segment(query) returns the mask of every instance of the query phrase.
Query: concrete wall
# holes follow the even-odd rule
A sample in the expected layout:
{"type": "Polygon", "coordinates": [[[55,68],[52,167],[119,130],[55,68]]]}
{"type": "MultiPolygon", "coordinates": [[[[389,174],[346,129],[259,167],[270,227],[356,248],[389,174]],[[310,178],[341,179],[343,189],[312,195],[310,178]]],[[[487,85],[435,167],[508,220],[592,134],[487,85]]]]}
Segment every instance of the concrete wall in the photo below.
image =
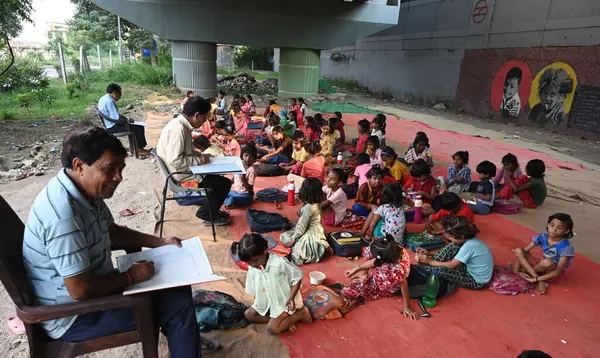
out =
{"type": "MultiPolygon", "coordinates": [[[[384,90],[393,94],[399,99],[425,101],[431,104],[440,100],[455,102],[459,80],[468,84],[470,73],[461,73],[461,62],[465,51],[490,49],[524,47],[529,55],[522,55],[523,58],[536,58],[540,47],[575,46],[591,46],[600,45],[600,1],[595,0],[402,0],[398,25],[358,40],[354,45],[321,52],[321,74],[325,77],[352,78],[376,90],[384,90]]],[[[474,98],[469,103],[478,108],[473,113],[484,114],[479,100],[474,98]]],[[[483,66],[465,58],[466,64],[462,65],[463,71],[470,66],[483,66]]],[[[495,61],[505,62],[510,60],[510,51],[505,51],[506,56],[495,61]]],[[[460,104],[465,105],[465,95],[461,93],[460,104]]],[[[491,52],[490,56],[497,56],[498,52],[491,52]]],[[[498,71],[498,66],[492,72],[498,71]]]]}

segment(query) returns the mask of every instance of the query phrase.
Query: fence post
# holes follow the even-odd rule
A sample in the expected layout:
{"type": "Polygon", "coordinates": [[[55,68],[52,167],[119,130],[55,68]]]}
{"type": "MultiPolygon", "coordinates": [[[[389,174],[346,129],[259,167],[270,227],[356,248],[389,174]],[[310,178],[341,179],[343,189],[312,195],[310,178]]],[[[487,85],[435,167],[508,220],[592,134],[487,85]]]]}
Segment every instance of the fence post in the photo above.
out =
{"type": "Polygon", "coordinates": [[[84,64],[83,53],[83,46],[80,46],[80,57],[79,61],[80,65],[80,74],[84,75],[83,74],[84,70],[83,68],[84,64]]]}
{"type": "Polygon", "coordinates": [[[112,67],[113,65],[112,54],[112,50],[109,50],[109,66],[112,67]]]}
{"type": "Polygon", "coordinates": [[[97,48],[98,64],[100,69],[102,69],[101,55],[100,48],[99,44],[97,44],[97,48]]]}
{"type": "Polygon", "coordinates": [[[61,72],[64,84],[65,83],[66,85],[67,81],[67,74],[64,59],[62,45],[62,43],[58,41],[59,64],[60,63],[61,68],[61,72]]]}

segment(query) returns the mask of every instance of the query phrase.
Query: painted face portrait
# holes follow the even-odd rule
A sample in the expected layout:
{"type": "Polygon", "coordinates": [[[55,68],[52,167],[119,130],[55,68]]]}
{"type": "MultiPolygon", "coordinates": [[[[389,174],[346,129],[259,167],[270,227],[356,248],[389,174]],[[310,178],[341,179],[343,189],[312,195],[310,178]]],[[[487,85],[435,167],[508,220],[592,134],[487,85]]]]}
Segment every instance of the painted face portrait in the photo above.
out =
{"type": "Polygon", "coordinates": [[[516,78],[509,78],[511,79],[507,79],[504,89],[504,94],[505,98],[511,98],[518,92],[519,88],[519,80],[516,78]]]}

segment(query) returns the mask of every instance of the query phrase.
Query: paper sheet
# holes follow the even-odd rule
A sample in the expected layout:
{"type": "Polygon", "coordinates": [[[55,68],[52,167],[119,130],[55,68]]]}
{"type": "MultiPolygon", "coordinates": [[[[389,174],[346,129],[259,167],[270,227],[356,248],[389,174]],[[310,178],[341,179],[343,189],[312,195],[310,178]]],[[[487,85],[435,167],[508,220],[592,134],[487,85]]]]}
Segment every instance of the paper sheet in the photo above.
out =
{"type": "Polygon", "coordinates": [[[133,125],[137,125],[147,127],[150,125],[145,122],[137,121],[136,120],[133,124],[133,125]]]}
{"type": "Polygon", "coordinates": [[[117,264],[119,272],[126,272],[137,261],[153,261],[155,266],[155,274],[150,280],[133,285],[124,292],[125,295],[196,284],[220,280],[224,280],[225,278],[215,275],[199,237],[195,237],[182,242],[182,247],[180,248],[174,245],[170,245],[117,257],[117,264]]]}
{"type": "Polygon", "coordinates": [[[191,172],[196,175],[217,174],[247,174],[243,164],[241,158],[232,156],[221,156],[219,157],[210,157],[210,163],[201,165],[193,166],[190,167],[191,172]]]}

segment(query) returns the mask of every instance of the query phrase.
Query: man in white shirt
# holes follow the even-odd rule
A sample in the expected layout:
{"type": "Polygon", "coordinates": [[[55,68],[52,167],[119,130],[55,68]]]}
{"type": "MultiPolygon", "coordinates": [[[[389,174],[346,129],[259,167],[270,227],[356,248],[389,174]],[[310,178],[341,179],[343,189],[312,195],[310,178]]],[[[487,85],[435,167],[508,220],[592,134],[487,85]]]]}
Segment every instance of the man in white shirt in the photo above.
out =
{"type": "MultiPolygon", "coordinates": [[[[164,162],[170,172],[189,171],[190,166],[209,163],[209,156],[195,151],[193,147],[192,132],[194,128],[199,128],[206,120],[211,108],[210,103],[201,97],[193,97],[185,104],[182,113],[175,117],[166,125],[161,133],[156,149],[157,154],[164,162]]],[[[208,203],[203,203],[195,215],[208,223],[212,214],[214,225],[226,225],[230,222],[228,214],[220,210],[231,188],[231,180],[219,175],[206,175],[199,184],[200,187],[205,187],[210,190],[208,203]]],[[[187,181],[199,179],[190,174],[176,175],[178,181],[187,181]]]]}
{"type": "Polygon", "coordinates": [[[107,130],[110,134],[121,133],[127,131],[127,123],[132,132],[133,132],[138,150],[138,154],[145,156],[150,155],[149,151],[144,149],[147,144],[144,127],[137,125],[133,125],[134,121],[123,116],[119,112],[116,103],[122,96],[122,89],[118,84],[112,83],[107,86],[107,93],[101,97],[98,103],[98,110],[107,117],[118,122],[116,123],[106,120],[103,121],[107,130]]]}

